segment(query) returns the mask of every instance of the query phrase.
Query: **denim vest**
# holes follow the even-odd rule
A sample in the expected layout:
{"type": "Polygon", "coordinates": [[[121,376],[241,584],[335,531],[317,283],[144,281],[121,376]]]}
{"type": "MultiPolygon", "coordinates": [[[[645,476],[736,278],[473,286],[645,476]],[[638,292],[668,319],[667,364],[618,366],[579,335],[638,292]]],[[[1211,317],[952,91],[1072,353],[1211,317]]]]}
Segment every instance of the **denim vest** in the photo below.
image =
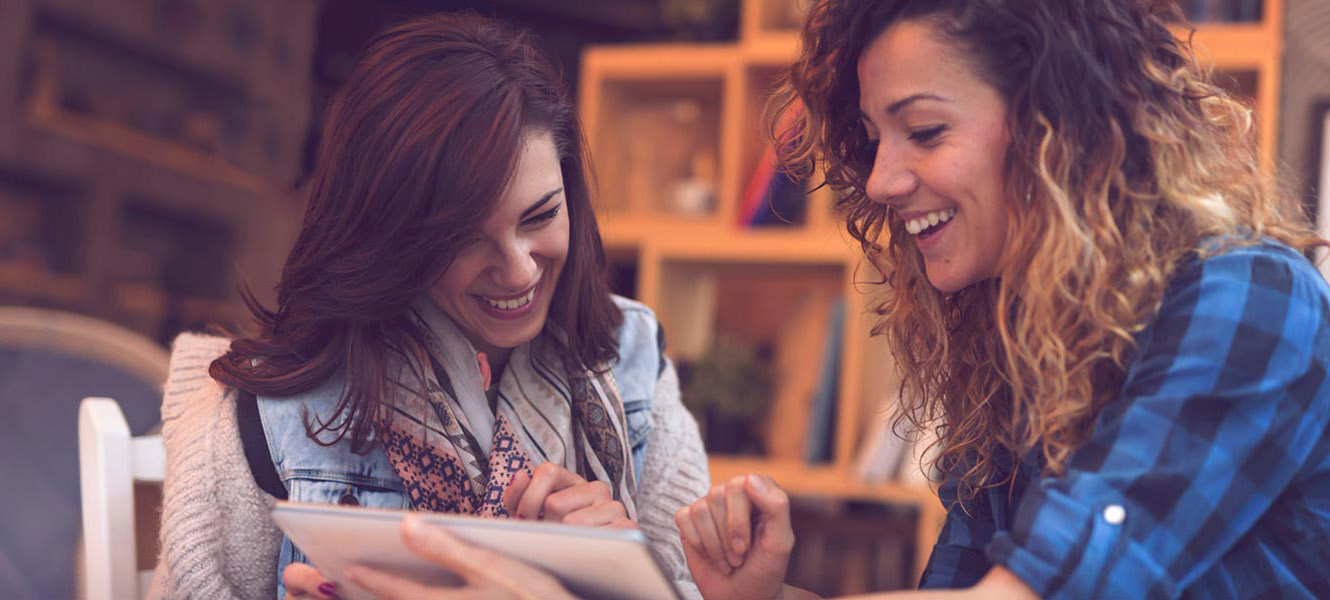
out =
{"type": "MultiPolygon", "coordinates": [[[[354,505],[405,510],[410,507],[402,482],[380,446],[363,455],[351,452],[349,439],[324,447],[307,437],[302,412],[327,417],[333,413],[341,395],[343,383],[339,375],[312,390],[292,397],[257,397],[257,405],[272,462],[288,493],[288,500],[296,502],[354,505]]],[[[623,313],[623,322],[618,331],[618,360],[611,366],[624,403],[635,476],[640,477],[649,433],[652,427],[651,401],[658,378],[664,367],[663,336],[653,312],[643,304],[614,295],[614,302],[623,313]]],[[[284,536],[278,560],[277,598],[283,598],[286,592],[279,575],[291,562],[308,562],[302,553],[284,536]]]]}

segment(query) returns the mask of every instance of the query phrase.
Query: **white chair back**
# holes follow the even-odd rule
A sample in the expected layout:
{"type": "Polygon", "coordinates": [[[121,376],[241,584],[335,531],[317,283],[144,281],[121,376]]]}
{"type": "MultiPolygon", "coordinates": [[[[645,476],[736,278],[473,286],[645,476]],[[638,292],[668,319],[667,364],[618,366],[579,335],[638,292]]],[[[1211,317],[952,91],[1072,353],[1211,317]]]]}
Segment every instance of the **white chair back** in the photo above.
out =
{"type": "Polygon", "coordinates": [[[122,411],[114,399],[90,397],[83,400],[79,409],[78,429],[84,548],[84,587],[88,600],[138,600],[146,595],[152,576],[152,570],[138,571],[135,532],[134,481],[159,483],[164,479],[165,451],[160,434],[132,437],[122,411]]]}

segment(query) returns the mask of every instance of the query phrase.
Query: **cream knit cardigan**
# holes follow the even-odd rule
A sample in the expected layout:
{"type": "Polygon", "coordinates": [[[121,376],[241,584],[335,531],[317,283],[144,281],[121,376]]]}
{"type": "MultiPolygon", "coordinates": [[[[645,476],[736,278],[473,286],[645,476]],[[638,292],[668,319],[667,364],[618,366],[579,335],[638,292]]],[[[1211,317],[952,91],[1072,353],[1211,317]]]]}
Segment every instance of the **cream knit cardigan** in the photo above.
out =
{"type": "MultiPolygon", "coordinates": [[[[226,338],[184,333],[174,343],[162,409],[163,431],[167,463],[161,531],[161,551],[148,598],[273,599],[276,593],[278,551],[282,537],[268,515],[275,499],[260,490],[255,483],[242,450],[235,413],[235,392],[214,381],[207,373],[209,364],[227,350],[230,342],[226,338]]],[[[673,515],[677,509],[703,496],[710,487],[705,455],[695,421],[679,401],[677,375],[668,368],[657,386],[652,406],[654,422],[638,487],[639,525],[669,576],[675,580],[686,597],[700,597],[688,573],[673,515]]]]}

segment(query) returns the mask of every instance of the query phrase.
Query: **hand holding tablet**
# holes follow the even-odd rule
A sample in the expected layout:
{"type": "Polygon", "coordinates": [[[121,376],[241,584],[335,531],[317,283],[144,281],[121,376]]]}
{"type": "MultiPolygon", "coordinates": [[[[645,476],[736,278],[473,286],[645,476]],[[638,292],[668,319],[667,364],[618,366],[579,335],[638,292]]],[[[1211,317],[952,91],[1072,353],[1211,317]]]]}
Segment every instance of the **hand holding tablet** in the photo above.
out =
{"type": "Polygon", "coordinates": [[[376,509],[340,507],[279,502],[273,513],[274,521],[329,579],[337,583],[337,595],[348,600],[373,599],[393,588],[413,597],[428,595],[431,587],[456,587],[464,582],[477,592],[557,598],[570,593],[578,597],[676,600],[679,596],[647,548],[645,537],[637,530],[621,530],[376,509]],[[406,522],[426,525],[418,531],[403,531],[403,518],[409,515],[417,517],[406,522]],[[352,568],[356,566],[370,567],[374,571],[352,568]]]}

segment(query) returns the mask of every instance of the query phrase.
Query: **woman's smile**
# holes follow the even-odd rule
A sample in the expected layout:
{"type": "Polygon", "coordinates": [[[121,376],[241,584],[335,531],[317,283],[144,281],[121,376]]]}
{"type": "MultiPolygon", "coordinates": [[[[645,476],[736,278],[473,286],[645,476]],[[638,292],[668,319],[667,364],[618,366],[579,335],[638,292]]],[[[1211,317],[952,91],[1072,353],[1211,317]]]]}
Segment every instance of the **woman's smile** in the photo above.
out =
{"type": "Polygon", "coordinates": [[[480,294],[473,294],[473,297],[482,311],[492,318],[507,321],[525,318],[533,313],[538,304],[537,300],[540,298],[543,287],[544,276],[526,291],[515,295],[495,296],[480,294]]]}

